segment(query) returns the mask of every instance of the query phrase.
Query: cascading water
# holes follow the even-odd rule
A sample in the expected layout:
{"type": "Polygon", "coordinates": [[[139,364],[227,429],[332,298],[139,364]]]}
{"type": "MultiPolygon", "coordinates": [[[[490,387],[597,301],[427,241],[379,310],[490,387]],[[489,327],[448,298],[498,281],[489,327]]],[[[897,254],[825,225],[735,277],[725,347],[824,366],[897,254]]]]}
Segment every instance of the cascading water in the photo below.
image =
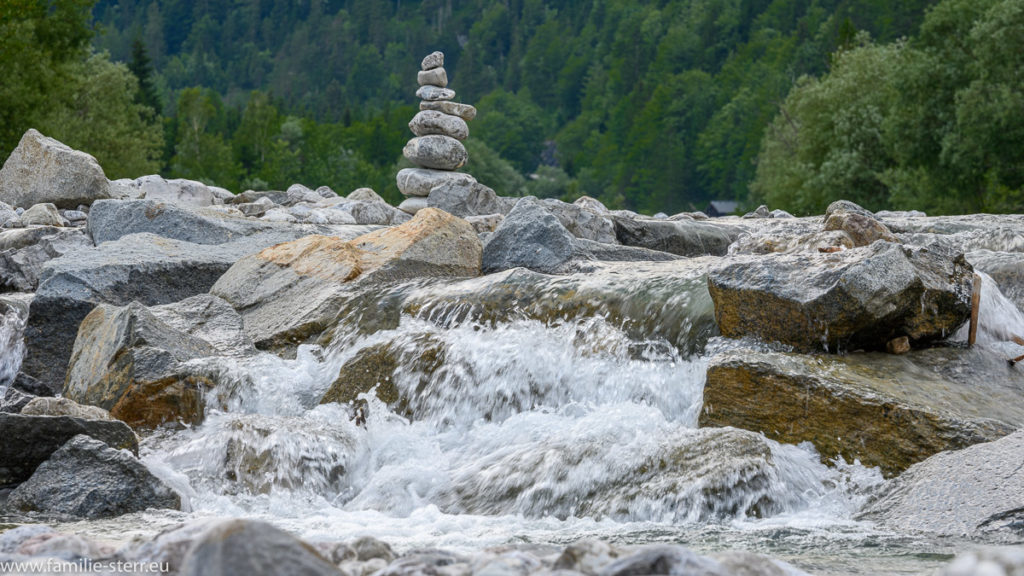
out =
{"type": "MultiPolygon", "coordinates": [[[[738,547],[764,552],[823,573],[919,572],[923,558],[943,560],[933,542],[916,545],[904,536],[882,532],[852,518],[883,481],[879,470],[841,461],[827,467],[811,445],[782,445],[748,430],[697,428],[707,358],[713,351],[735,345],[708,332],[709,303],[701,276],[672,270],[676,285],[636,282],[614,286],[619,300],[601,298],[601,288],[538,275],[508,274],[500,290],[479,280],[400,286],[374,297],[398,310],[393,319],[383,304],[368,315],[346,312],[324,346],[301,346],[292,361],[263,353],[251,358],[196,361],[221,374],[219,386],[209,392],[206,421],[188,429],[160,431],[142,440],[146,464],[187,497],[187,513],[152,512],[92,523],[86,529],[101,538],[165,526],[184,517],[241,516],[264,518],[313,541],[373,535],[401,548],[436,547],[471,549],[515,542],[568,543],[588,536],[630,542],[675,541],[706,549],[738,547]],[[319,403],[341,371],[381,366],[385,366],[375,388],[349,404],[319,403]],[[367,409],[365,426],[351,420],[356,403],[367,409]],[[622,303],[651,311],[647,318],[633,310],[623,322],[622,303]],[[660,309],[675,315],[674,331],[656,317],[660,309]],[[590,306],[566,304],[589,298],[590,306]],[[471,291],[493,297],[466,298],[471,291]]],[[[998,326],[990,314],[1013,322],[996,290],[983,294],[983,335],[998,326]]],[[[604,276],[605,290],[617,280],[604,276]]]]}
{"type": "Polygon", "coordinates": [[[5,389],[14,379],[21,365],[25,350],[23,338],[23,334],[28,315],[29,295],[7,295],[0,303],[0,310],[2,314],[0,318],[0,390],[5,389]]]}

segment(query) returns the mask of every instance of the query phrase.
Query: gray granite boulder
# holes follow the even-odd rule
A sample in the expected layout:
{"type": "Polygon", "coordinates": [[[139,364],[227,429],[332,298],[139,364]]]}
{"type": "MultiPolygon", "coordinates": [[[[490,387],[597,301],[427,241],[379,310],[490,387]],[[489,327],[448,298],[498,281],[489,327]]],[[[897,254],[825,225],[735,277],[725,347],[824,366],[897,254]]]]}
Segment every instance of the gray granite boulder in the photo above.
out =
{"type": "Polygon", "coordinates": [[[46,227],[36,227],[0,232],[0,290],[7,290],[23,292],[33,292],[37,289],[40,275],[46,263],[73,250],[91,247],[92,243],[87,234],[81,229],[46,227]]]}
{"type": "Polygon", "coordinates": [[[125,449],[138,454],[138,439],[133,431],[123,422],[112,420],[87,420],[65,416],[37,416],[0,413],[0,436],[8,440],[0,444],[0,486],[18,484],[28,479],[40,464],[47,460],[51,455],[73,437],[83,434],[101,441],[118,450],[125,449]]]}
{"type": "Polygon", "coordinates": [[[96,199],[110,198],[110,187],[106,176],[94,157],[86,153],[74,150],[54,139],[46,137],[33,129],[29,129],[9,156],[0,172],[0,200],[14,206],[27,207],[40,203],[52,203],[60,208],[73,209],[81,205],[91,205],[96,199]]]}
{"type": "Polygon", "coordinates": [[[428,206],[443,210],[453,215],[461,217],[495,214],[506,214],[511,210],[516,200],[498,196],[492,189],[471,179],[467,180],[453,178],[442,182],[429,190],[428,201],[428,206]]]}
{"type": "Polygon", "coordinates": [[[85,435],[76,435],[36,468],[32,476],[13,491],[7,501],[8,508],[24,512],[40,512],[89,519],[114,517],[151,508],[181,509],[181,497],[151,473],[141,462],[125,451],[113,449],[105,443],[85,435]]]}
{"type": "Polygon", "coordinates": [[[893,480],[866,506],[860,517],[901,532],[924,531],[943,535],[993,539],[1018,542],[1024,535],[1024,431],[1019,431],[1000,439],[954,451],[941,452],[911,467],[899,477],[893,480]]]}

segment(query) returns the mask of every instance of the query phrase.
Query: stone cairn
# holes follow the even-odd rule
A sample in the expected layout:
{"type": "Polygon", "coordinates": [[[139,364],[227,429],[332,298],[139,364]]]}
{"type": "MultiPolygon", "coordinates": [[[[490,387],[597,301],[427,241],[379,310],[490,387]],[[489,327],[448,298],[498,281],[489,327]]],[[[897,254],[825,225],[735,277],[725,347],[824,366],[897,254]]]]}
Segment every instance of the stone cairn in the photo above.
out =
{"type": "Polygon", "coordinates": [[[419,167],[400,170],[397,176],[397,185],[401,193],[409,198],[398,207],[411,214],[427,206],[427,199],[432,189],[447,183],[473,184],[475,180],[469,174],[454,172],[467,162],[468,154],[461,141],[468,137],[467,121],[475,118],[476,110],[472,105],[453,102],[456,93],[447,87],[448,79],[444,66],[443,52],[435,51],[423,59],[417,78],[419,87],[415,95],[421,99],[420,110],[410,122],[409,127],[416,137],[409,140],[403,151],[403,155],[419,167]]]}

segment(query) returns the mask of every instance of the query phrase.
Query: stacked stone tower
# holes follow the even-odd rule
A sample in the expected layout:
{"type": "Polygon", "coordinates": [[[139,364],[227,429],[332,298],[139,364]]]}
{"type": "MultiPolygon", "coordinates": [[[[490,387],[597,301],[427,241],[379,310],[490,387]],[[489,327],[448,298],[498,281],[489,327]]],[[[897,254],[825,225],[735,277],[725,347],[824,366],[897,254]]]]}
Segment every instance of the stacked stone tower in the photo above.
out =
{"type": "Polygon", "coordinates": [[[476,114],[476,109],[470,105],[453,102],[456,93],[447,87],[448,82],[443,53],[434,52],[423,59],[417,80],[420,87],[415,94],[421,99],[419,113],[410,121],[409,126],[415,137],[408,142],[403,151],[403,155],[419,167],[401,170],[397,176],[398,189],[410,199],[399,206],[409,212],[413,212],[425,206],[431,190],[449,182],[476,183],[469,174],[454,172],[468,161],[468,154],[461,141],[468,137],[467,120],[472,120],[476,114]]]}

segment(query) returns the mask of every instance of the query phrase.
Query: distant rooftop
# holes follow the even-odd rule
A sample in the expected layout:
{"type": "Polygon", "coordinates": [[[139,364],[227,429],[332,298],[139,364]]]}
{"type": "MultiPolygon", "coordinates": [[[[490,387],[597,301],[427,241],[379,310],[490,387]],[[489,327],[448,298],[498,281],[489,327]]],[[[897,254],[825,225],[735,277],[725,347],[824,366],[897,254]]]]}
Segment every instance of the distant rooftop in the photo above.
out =
{"type": "Polygon", "coordinates": [[[712,217],[722,216],[734,214],[738,207],[738,202],[734,201],[729,201],[717,200],[709,202],[709,206],[705,209],[705,213],[712,217]]]}

